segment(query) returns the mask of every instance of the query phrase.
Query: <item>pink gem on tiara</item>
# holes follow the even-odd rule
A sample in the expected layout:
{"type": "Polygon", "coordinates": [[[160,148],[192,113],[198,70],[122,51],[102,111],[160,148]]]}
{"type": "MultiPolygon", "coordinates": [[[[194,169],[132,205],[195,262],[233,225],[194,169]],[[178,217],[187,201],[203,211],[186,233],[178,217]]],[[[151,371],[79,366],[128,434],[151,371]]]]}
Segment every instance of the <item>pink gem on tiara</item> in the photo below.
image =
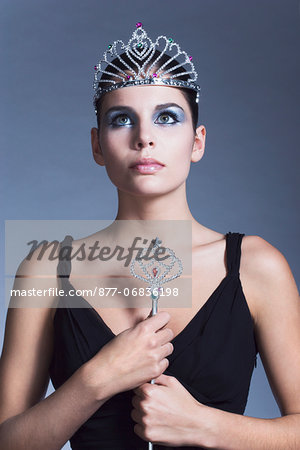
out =
{"type": "Polygon", "coordinates": [[[154,77],[157,77],[157,74],[155,73],[154,72],[152,76],[154,77]]]}
{"type": "Polygon", "coordinates": [[[189,56],[189,60],[192,61],[193,57],[191,56],[189,56]]]}
{"type": "Polygon", "coordinates": [[[98,68],[95,64],[94,69],[95,70],[99,69],[98,68]]]}
{"type": "Polygon", "coordinates": [[[156,268],[153,268],[152,272],[153,272],[154,277],[156,277],[157,273],[158,272],[156,268]]]}
{"type": "Polygon", "coordinates": [[[141,22],[137,22],[136,25],[137,29],[138,28],[142,27],[142,23],[141,22]]]}

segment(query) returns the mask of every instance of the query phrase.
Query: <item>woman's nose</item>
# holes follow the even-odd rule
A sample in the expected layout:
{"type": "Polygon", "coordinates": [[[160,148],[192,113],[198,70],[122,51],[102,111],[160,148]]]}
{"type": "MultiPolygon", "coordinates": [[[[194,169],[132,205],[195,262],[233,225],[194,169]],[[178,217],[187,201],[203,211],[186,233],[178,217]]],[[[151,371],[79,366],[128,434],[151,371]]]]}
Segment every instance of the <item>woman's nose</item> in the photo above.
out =
{"type": "Polygon", "coordinates": [[[138,150],[141,150],[148,147],[153,148],[155,145],[155,139],[153,133],[150,128],[150,126],[145,126],[140,124],[136,129],[136,132],[133,138],[133,147],[138,150]]]}
{"type": "Polygon", "coordinates": [[[138,149],[140,150],[149,146],[149,147],[153,147],[154,146],[154,142],[153,141],[149,141],[149,143],[146,139],[145,141],[139,141],[137,144],[138,149]]]}

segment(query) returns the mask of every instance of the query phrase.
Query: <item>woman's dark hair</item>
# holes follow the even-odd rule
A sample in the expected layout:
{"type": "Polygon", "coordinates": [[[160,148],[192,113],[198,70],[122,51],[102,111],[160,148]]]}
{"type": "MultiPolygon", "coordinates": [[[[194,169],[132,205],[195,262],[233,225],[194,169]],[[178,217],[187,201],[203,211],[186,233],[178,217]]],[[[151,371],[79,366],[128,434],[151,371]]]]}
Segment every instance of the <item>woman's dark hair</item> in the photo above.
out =
{"type": "MultiPolygon", "coordinates": [[[[182,92],[189,105],[191,111],[193,127],[194,132],[196,132],[197,125],[198,121],[198,104],[196,101],[196,93],[193,89],[178,87],[182,92]]],[[[171,58],[168,55],[164,54],[160,57],[158,64],[151,69],[152,73],[154,73],[164,64],[171,58]]],[[[100,115],[103,99],[106,94],[103,94],[99,99],[96,104],[97,114],[97,119],[98,129],[100,126],[100,115]]],[[[124,71],[126,71],[130,74],[127,67],[123,64],[122,64],[118,58],[115,58],[111,63],[119,68],[124,71]]],[[[146,65],[145,70],[149,68],[153,62],[161,53],[159,50],[156,50],[150,60],[146,65]]],[[[110,75],[103,73],[100,79],[111,80],[118,82],[120,82],[120,78],[110,75]]],[[[171,75],[180,73],[185,72],[185,69],[181,66],[169,72],[171,75]]],[[[116,68],[110,65],[109,64],[105,70],[110,72],[113,74],[119,74],[116,68]]],[[[180,63],[174,59],[164,68],[170,69],[180,63]]],[[[132,63],[127,56],[125,52],[120,57],[130,66],[132,66],[132,63]]],[[[189,80],[189,74],[183,74],[185,75],[180,75],[177,79],[185,81],[189,80]]],[[[103,83],[99,84],[104,88],[107,87],[111,84],[109,83],[103,83]]],[[[141,62],[137,60],[138,63],[141,64],[141,62]]]]}

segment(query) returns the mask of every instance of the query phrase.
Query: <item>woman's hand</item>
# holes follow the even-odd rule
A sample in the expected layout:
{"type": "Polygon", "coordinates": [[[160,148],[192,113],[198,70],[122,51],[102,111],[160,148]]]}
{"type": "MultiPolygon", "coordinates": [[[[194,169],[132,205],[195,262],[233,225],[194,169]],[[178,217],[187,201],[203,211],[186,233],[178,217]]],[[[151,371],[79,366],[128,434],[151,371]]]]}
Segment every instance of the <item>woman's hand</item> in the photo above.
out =
{"type": "MultiPolygon", "coordinates": [[[[108,398],[120,392],[132,389],[157,377],[163,373],[169,365],[169,361],[166,357],[173,352],[173,346],[170,341],[174,336],[172,330],[167,328],[162,328],[170,321],[170,315],[164,311],[160,311],[154,316],[149,317],[133,327],[123,331],[105,345],[87,364],[88,372],[87,381],[96,391],[97,397],[97,389],[105,390],[108,398]]],[[[99,391],[99,395],[104,396],[99,391]]]]}
{"type": "Polygon", "coordinates": [[[137,423],[134,427],[135,433],[143,439],[157,444],[171,446],[179,446],[195,444],[195,433],[198,441],[200,433],[205,434],[204,426],[200,431],[201,415],[205,419],[207,407],[199,403],[184,387],[176,378],[163,374],[155,380],[155,384],[147,383],[133,390],[135,394],[132,400],[134,408],[131,413],[132,419],[137,423]]]}

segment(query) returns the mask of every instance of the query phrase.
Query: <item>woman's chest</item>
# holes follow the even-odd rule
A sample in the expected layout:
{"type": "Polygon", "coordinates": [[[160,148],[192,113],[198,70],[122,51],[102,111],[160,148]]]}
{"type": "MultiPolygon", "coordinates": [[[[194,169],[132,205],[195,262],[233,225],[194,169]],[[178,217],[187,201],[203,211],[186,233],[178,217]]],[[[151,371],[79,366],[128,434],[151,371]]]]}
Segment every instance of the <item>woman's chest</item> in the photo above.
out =
{"type": "MultiPolygon", "coordinates": [[[[118,277],[109,279],[104,277],[100,279],[92,277],[80,277],[72,276],[69,281],[77,294],[82,296],[86,300],[87,304],[92,306],[112,332],[116,335],[144,320],[151,314],[152,302],[150,296],[140,297],[135,289],[134,281],[131,285],[128,280],[124,283],[118,281],[118,277]],[[97,295],[92,295],[95,291],[97,295]]],[[[171,317],[167,327],[172,329],[175,337],[182,331],[214,293],[226,276],[226,268],[221,266],[214,271],[206,270],[200,271],[195,268],[190,279],[190,288],[180,294],[173,303],[166,295],[162,295],[158,302],[158,310],[163,310],[168,312],[171,317]]]]}

